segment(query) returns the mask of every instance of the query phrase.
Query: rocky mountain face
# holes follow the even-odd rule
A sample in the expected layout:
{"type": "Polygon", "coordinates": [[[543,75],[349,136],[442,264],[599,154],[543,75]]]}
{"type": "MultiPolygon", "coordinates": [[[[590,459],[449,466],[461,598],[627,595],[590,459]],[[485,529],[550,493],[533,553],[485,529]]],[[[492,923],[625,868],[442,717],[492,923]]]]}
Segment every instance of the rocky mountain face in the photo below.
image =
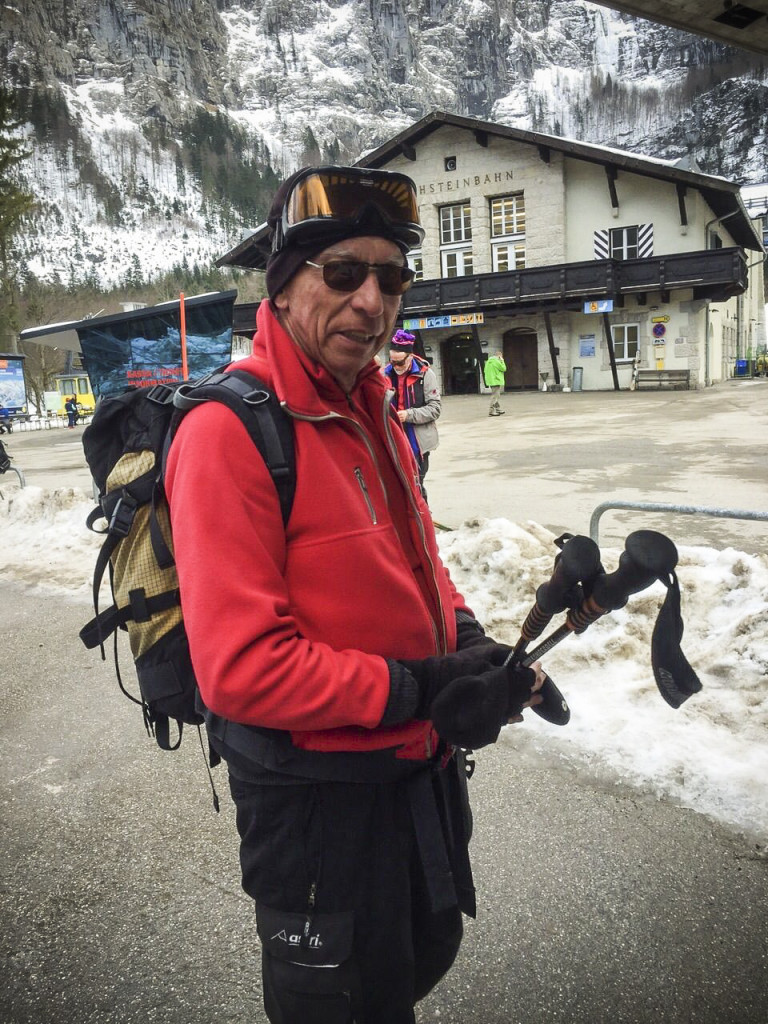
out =
{"type": "Polygon", "coordinates": [[[578,0],[32,0],[8,0],[0,15],[0,73],[16,92],[32,153],[23,170],[40,203],[18,254],[24,268],[39,277],[114,283],[180,265],[206,264],[238,240],[243,228],[259,223],[277,179],[304,162],[353,160],[435,108],[661,157],[695,160],[703,170],[746,183],[765,180],[768,69],[761,58],[578,0]]]}

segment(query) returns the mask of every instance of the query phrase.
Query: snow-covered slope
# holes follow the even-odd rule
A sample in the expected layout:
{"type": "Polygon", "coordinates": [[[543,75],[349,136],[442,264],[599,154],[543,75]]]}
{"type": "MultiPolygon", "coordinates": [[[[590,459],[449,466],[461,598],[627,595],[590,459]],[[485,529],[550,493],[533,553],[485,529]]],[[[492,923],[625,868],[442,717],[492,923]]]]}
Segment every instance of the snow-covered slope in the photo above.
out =
{"type": "Polygon", "coordinates": [[[21,242],[20,263],[38,277],[116,283],[180,265],[208,264],[261,220],[276,179],[306,161],[353,160],[435,108],[662,157],[693,157],[704,170],[751,183],[765,180],[768,74],[759,58],[578,0],[183,0],[72,0],[63,7],[54,0],[37,0],[30,10],[4,5],[0,27],[0,61],[21,102],[32,154],[23,170],[41,205],[21,242]]]}

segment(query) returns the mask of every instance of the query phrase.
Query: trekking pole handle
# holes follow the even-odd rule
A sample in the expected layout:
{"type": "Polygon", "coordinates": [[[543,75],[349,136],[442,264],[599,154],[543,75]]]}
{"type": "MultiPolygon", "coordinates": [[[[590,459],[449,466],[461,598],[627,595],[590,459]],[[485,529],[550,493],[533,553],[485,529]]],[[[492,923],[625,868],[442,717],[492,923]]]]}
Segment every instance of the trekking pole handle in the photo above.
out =
{"type": "Polygon", "coordinates": [[[556,559],[551,578],[539,586],[536,592],[535,603],[521,628],[521,636],[516,649],[521,651],[525,645],[541,634],[555,614],[564,610],[578,601],[581,595],[574,589],[581,582],[590,581],[602,571],[599,548],[591,538],[577,535],[567,540],[556,559]]]}
{"type": "Polygon", "coordinates": [[[575,632],[581,632],[594,621],[605,613],[623,608],[631,595],[645,589],[657,580],[669,577],[677,564],[678,556],[676,546],[667,536],[655,531],[642,530],[634,532],[628,536],[616,570],[612,573],[599,575],[594,580],[589,595],[579,607],[568,612],[566,625],[575,632]]]}
{"type": "Polygon", "coordinates": [[[598,575],[591,583],[591,592],[578,607],[569,610],[566,621],[530,652],[526,653],[516,647],[507,661],[518,660],[523,666],[529,666],[547,653],[571,633],[580,633],[607,612],[623,608],[631,594],[641,591],[657,580],[667,577],[672,573],[677,563],[678,555],[674,543],[664,535],[655,531],[641,530],[628,535],[616,572],[598,575]]]}
{"type": "Polygon", "coordinates": [[[536,602],[543,611],[552,614],[562,611],[568,606],[570,593],[576,583],[588,581],[602,571],[599,548],[591,538],[584,536],[574,536],[565,543],[562,550],[556,559],[554,569],[550,580],[540,585],[536,593],[536,602]]]}

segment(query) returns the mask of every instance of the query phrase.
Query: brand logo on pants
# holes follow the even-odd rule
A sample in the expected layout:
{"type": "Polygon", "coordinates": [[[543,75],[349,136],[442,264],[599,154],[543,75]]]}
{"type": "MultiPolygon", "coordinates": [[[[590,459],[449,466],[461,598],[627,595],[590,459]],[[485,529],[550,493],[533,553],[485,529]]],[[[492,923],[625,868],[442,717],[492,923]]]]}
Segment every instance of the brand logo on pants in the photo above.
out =
{"type": "MultiPolygon", "coordinates": [[[[278,940],[285,943],[291,947],[297,947],[301,945],[302,937],[299,933],[288,933],[286,929],[282,929],[270,937],[271,941],[278,940]]],[[[316,935],[310,935],[306,940],[307,945],[312,948],[320,948],[323,944],[318,932],[316,935]]]]}

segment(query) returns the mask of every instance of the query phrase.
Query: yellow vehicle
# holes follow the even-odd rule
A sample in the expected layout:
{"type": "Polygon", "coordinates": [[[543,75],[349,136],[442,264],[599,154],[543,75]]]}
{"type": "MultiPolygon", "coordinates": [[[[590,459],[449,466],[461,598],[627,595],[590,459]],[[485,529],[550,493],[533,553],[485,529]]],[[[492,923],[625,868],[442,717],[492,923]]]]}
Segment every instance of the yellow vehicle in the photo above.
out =
{"type": "Polygon", "coordinates": [[[74,396],[80,412],[85,415],[92,413],[95,407],[95,399],[91,389],[91,385],[87,375],[81,373],[62,374],[57,377],[56,384],[57,390],[61,396],[62,409],[67,397],[74,396]]]}

